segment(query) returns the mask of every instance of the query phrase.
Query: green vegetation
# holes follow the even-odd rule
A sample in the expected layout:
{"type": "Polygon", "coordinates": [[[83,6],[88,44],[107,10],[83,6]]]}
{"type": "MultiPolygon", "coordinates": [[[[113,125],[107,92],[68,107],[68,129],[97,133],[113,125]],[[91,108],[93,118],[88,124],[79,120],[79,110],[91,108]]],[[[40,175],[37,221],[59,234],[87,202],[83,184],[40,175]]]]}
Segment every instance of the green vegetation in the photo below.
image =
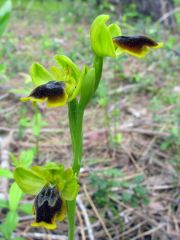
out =
{"type": "MultiPolygon", "coordinates": [[[[166,190],[167,198],[167,204],[170,208],[172,219],[176,214],[178,197],[177,190],[180,167],[180,112],[179,107],[180,103],[179,68],[180,43],[178,33],[179,19],[179,12],[174,13],[178,25],[175,33],[169,28],[157,22],[153,22],[150,16],[139,13],[136,4],[131,4],[123,11],[123,15],[119,17],[115,6],[104,0],[99,6],[96,1],[69,0],[55,1],[47,0],[43,1],[37,0],[26,1],[22,0],[13,0],[13,7],[11,12],[10,0],[3,15],[0,7],[0,54],[1,58],[0,67],[0,94],[8,93],[8,97],[0,101],[0,121],[2,127],[15,129],[9,154],[11,160],[9,169],[0,168],[0,175],[8,181],[7,199],[0,199],[1,220],[0,233],[0,239],[24,239],[17,234],[28,225],[26,221],[22,227],[18,220],[23,216],[32,214],[28,200],[13,181],[12,174],[14,167],[18,165],[30,166],[34,162],[44,164],[48,159],[70,164],[70,159],[66,109],[59,110],[61,117],[59,121],[54,110],[47,112],[43,107],[33,107],[29,104],[19,103],[19,98],[27,95],[32,87],[32,83],[28,74],[30,65],[34,62],[39,62],[48,67],[52,64],[52,59],[55,54],[65,54],[80,66],[92,63],[91,47],[89,32],[90,25],[95,17],[101,14],[110,14],[115,21],[119,24],[124,35],[147,34],[158,41],[164,41],[164,47],[150,54],[145,59],[140,60],[124,55],[114,59],[107,58],[104,64],[104,72],[98,89],[89,105],[85,117],[88,123],[85,127],[85,155],[83,162],[85,177],[80,181],[80,185],[86,184],[91,191],[91,198],[114,238],[116,233],[121,234],[126,230],[126,225],[132,228],[143,219],[136,219],[131,224],[131,216],[126,222],[120,213],[132,208],[136,216],[136,210],[143,214],[149,204],[160,202],[165,197],[161,186],[171,186],[166,190]],[[165,182],[157,182],[152,179],[161,176],[165,182]],[[117,231],[115,227],[117,223],[121,227],[117,231]],[[156,185],[160,190],[154,190],[156,185]],[[86,166],[88,173],[86,178],[86,166]],[[60,137],[56,136],[60,133],[60,137]]],[[[91,208],[88,204],[85,204],[90,211],[89,218],[92,223],[97,221],[91,208]]],[[[144,232],[155,227],[149,223],[140,231],[144,232]]],[[[54,234],[67,234],[67,227],[62,230],[56,230],[54,234]]],[[[132,238],[138,231],[129,235],[125,235],[122,239],[127,240],[132,238]]],[[[161,209],[159,215],[167,215],[167,211],[161,209]]],[[[152,214],[156,223],[163,220],[158,218],[152,214]]],[[[80,194],[84,194],[82,189],[80,194]]],[[[96,227],[92,230],[96,232],[96,227]]]]}

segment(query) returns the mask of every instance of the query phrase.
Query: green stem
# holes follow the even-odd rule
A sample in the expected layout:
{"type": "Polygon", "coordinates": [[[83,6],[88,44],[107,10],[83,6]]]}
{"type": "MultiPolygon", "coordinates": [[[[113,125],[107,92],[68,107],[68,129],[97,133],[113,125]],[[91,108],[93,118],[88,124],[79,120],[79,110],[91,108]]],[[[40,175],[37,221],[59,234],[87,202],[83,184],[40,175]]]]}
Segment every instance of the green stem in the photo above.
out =
{"type": "MultiPolygon", "coordinates": [[[[73,100],[68,104],[69,122],[71,137],[72,143],[73,159],[73,163],[72,167],[74,172],[78,175],[80,170],[81,161],[82,157],[83,143],[83,117],[84,109],[80,109],[79,104],[78,106],[77,100],[73,100]]],[[[72,201],[68,201],[67,203],[68,209],[69,232],[68,236],[69,240],[74,240],[75,222],[75,221],[75,220],[76,200],[72,201]]]]}
{"type": "MultiPolygon", "coordinates": [[[[69,124],[71,136],[72,145],[73,157],[73,162],[72,166],[73,170],[77,175],[78,177],[79,173],[81,164],[83,149],[83,124],[84,108],[81,108],[79,104],[78,103],[77,99],[74,100],[70,102],[69,102],[68,106],[69,124]]],[[[77,200],[72,200],[74,201],[67,201],[68,215],[69,228],[68,239],[70,240],[74,240],[75,222],[76,201],[77,200]]],[[[101,78],[102,72],[103,62],[103,58],[95,55],[93,67],[95,68],[95,72],[96,78],[94,93],[95,92],[99,84],[101,78]]]]}
{"type": "Polygon", "coordinates": [[[69,201],[67,202],[68,208],[68,221],[69,225],[68,234],[68,240],[74,240],[75,224],[75,216],[76,204],[76,200],[72,200],[74,201],[69,201]]]}
{"type": "Polygon", "coordinates": [[[95,72],[96,78],[95,88],[94,93],[97,89],[101,78],[102,73],[103,63],[103,57],[100,57],[96,55],[94,57],[93,67],[95,68],[95,72]]]}
{"type": "MultiPolygon", "coordinates": [[[[35,123],[34,123],[37,129],[38,127],[39,129],[39,124],[38,113],[39,115],[38,107],[36,103],[34,103],[34,107],[35,119],[35,123]]],[[[35,138],[36,152],[36,156],[38,159],[39,155],[39,135],[41,134],[34,133],[35,138]]]]}

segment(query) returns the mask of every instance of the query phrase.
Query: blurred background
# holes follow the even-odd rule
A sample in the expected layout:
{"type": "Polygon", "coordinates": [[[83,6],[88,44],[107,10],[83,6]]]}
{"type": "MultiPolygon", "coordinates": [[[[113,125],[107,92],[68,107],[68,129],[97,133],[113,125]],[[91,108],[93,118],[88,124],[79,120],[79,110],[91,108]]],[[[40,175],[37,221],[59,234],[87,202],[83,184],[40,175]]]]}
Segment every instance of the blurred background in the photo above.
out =
{"type": "Polygon", "coordinates": [[[80,178],[81,189],[77,201],[76,239],[85,240],[176,240],[180,239],[180,184],[179,180],[180,162],[180,83],[179,75],[180,58],[180,0],[174,0],[52,0],[12,0],[12,10],[8,1],[0,0],[0,155],[0,239],[67,239],[67,221],[61,223],[57,230],[49,231],[32,228],[30,224],[34,217],[32,213],[32,197],[24,196],[13,211],[14,217],[10,217],[11,210],[11,202],[16,201],[16,192],[12,188],[12,173],[15,163],[19,161],[42,165],[50,160],[63,163],[68,167],[71,163],[71,152],[70,137],[68,126],[67,107],[55,109],[48,109],[42,104],[38,106],[39,110],[38,117],[34,118],[34,110],[31,103],[20,103],[19,98],[28,94],[32,88],[32,84],[28,74],[30,65],[34,62],[38,62],[48,67],[54,64],[53,55],[58,54],[65,54],[81,66],[92,62],[92,55],[89,36],[89,28],[94,18],[100,14],[110,14],[112,22],[116,22],[120,25],[123,35],[146,34],[156,40],[164,42],[164,48],[151,52],[145,59],[137,59],[131,56],[124,55],[116,59],[105,58],[103,75],[98,91],[89,105],[85,113],[84,132],[84,156],[80,178]],[[6,8],[1,7],[6,2],[6,8]],[[2,11],[7,11],[5,17],[2,11]]]}

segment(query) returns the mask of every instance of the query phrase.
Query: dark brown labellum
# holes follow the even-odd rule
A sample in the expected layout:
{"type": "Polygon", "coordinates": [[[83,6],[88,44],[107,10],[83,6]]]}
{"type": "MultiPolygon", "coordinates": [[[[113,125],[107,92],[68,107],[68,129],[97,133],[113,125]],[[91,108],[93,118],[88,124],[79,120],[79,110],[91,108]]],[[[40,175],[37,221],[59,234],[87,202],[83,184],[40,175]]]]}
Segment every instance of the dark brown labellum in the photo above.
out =
{"type": "Polygon", "coordinates": [[[47,186],[46,185],[36,197],[34,203],[35,212],[36,216],[36,222],[45,222],[51,224],[53,219],[54,218],[56,214],[60,212],[62,207],[62,200],[59,193],[58,189],[55,187],[47,186]]]}
{"type": "Polygon", "coordinates": [[[34,89],[30,95],[32,97],[42,99],[40,98],[57,97],[62,96],[64,93],[64,89],[65,85],[64,82],[52,81],[51,81],[47,83],[39,86],[34,89]]]}
{"type": "Polygon", "coordinates": [[[152,47],[156,47],[158,44],[153,40],[145,36],[141,35],[136,35],[138,36],[122,36],[114,37],[113,39],[114,43],[121,47],[122,48],[126,49],[130,51],[139,52],[145,46],[152,47]]]}

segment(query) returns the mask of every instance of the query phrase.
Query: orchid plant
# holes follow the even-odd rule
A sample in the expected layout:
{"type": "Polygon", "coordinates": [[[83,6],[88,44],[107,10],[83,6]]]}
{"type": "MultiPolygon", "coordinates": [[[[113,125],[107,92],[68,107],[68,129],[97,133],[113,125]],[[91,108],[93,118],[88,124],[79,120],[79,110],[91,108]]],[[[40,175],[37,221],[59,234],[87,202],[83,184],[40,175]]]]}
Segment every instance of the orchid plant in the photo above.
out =
{"type": "Polygon", "coordinates": [[[32,101],[33,104],[38,104],[42,102],[46,102],[47,107],[61,107],[67,104],[68,108],[69,125],[72,144],[72,154],[73,158],[71,167],[66,170],[62,164],[50,162],[43,166],[33,166],[31,169],[20,166],[16,167],[14,174],[15,180],[24,193],[35,195],[34,205],[33,209],[36,216],[35,222],[31,225],[37,227],[44,227],[48,229],[56,229],[56,221],[62,221],[65,217],[67,212],[69,228],[68,236],[70,240],[74,240],[75,224],[76,197],[79,189],[78,180],[82,157],[83,149],[83,116],[87,105],[90,101],[97,89],[102,75],[103,63],[105,57],[117,57],[122,54],[129,54],[139,58],[143,57],[148,53],[150,49],[162,47],[163,44],[157,42],[146,36],[141,35],[133,36],[122,36],[120,27],[114,23],[108,25],[107,22],[109,19],[109,15],[99,15],[93,22],[90,29],[90,33],[91,45],[94,56],[92,66],[84,65],[81,70],[69,57],[62,55],[55,56],[56,65],[51,66],[49,71],[38,63],[34,63],[31,67],[30,74],[35,87],[29,95],[20,99],[23,101],[32,101]]]}

